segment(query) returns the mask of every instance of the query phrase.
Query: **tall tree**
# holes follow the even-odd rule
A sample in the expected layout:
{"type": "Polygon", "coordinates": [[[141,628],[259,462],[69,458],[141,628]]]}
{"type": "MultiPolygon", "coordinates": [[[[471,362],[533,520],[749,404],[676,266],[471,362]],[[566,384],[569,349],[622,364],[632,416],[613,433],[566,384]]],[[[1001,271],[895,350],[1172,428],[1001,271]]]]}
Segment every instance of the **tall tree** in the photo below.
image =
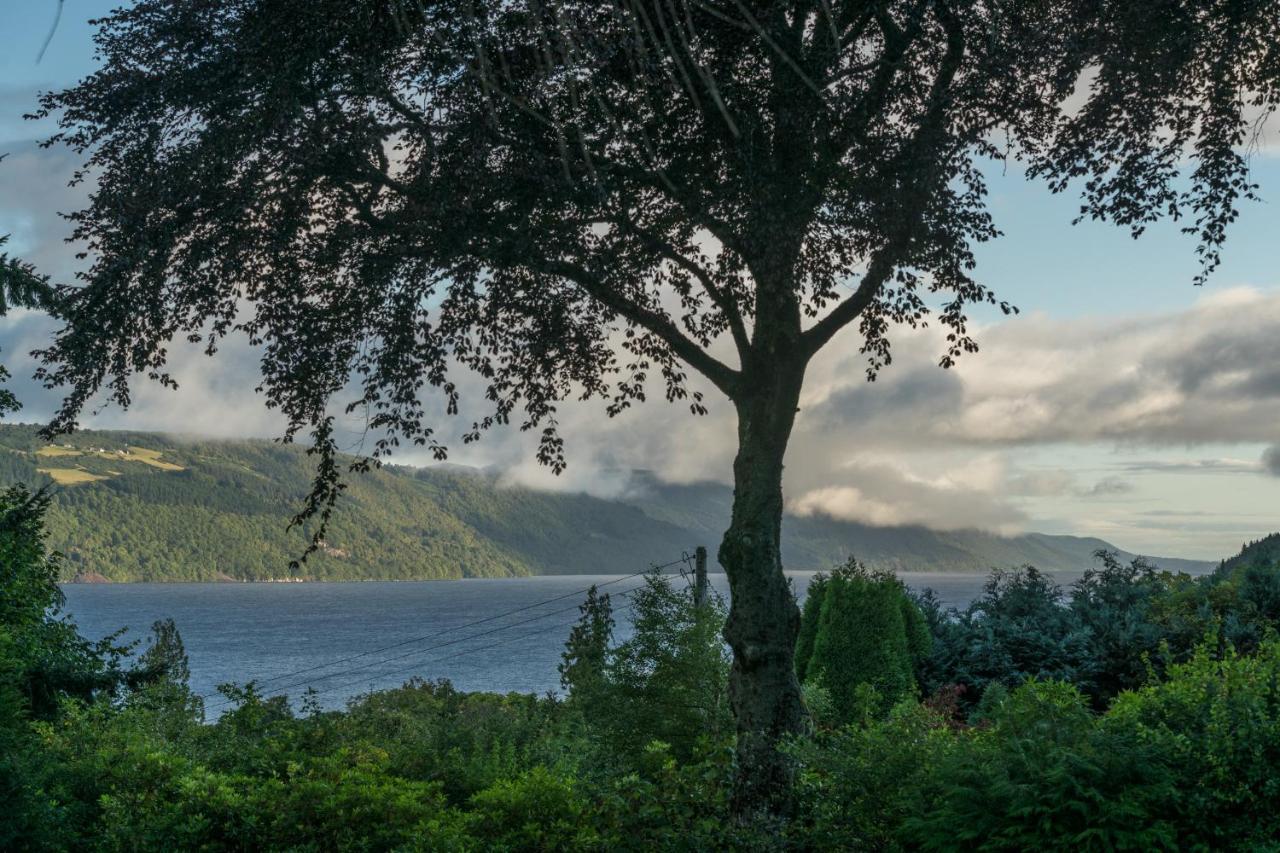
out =
{"type": "Polygon", "coordinates": [[[288,438],[309,428],[321,458],[316,488],[303,514],[324,513],[340,493],[330,406],[336,395],[371,412],[379,458],[405,440],[445,453],[427,407],[460,410],[459,369],[479,374],[492,410],[464,433],[465,442],[511,419],[540,434],[538,458],[558,471],[565,465],[556,407],[570,395],[602,398],[610,415],[644,399],[651,377],[696,413],[706,404],[685,373],[694,370],[731,401],[739,417],[733,518],[718,553],[733,590],[725,635],[733,650],[732,701],[739,727],[740,807],[774,806],[790,777],[774,743],[804,723],[792,655],[799,617],[779,559],[783,461],[808,362],[845,327],[856,327],[870,378],[889,362],[892,326],[924,324],[931,311],[947,332],[942,366],[975,349],[965,310],[978,302],[1008,307],[974,276],[974,245],[999,233],[985,206],[984,161],[1014,157],[1057,192],[1079,183],[1085,215],[1141,230],[1160,215],[1183,217],[1199,240],[1205,276],[1212,268],[1238,201],[1253,194],[1242,149],[1277,99],[1277,0],[790,0],[528,0],[369,0],[140,0],[99,22],[101,70],[70,90],[45,96],[40,114],[60,114],[61,140],[83,153],[99,188],[73,222],[95,260],[46,359],[46,379],[67,393],[52,430],[71,429],[85,402],[102,389],[125,405],[134,372],[172,384],[165,367],[170,339],[202,340],[211,352],[234,329],[262,347],[265,397],[289,418],[288,438]]]}

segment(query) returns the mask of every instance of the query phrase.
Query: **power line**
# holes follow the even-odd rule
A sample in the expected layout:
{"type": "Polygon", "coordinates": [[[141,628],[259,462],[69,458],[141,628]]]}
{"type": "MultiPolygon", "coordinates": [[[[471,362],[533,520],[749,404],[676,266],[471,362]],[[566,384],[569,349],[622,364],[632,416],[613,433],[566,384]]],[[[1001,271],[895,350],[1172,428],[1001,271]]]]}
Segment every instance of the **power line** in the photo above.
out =
{"type": "MultiPolygon", "coordinates": [[[[412,644],[437,639],[458,631],[488,623],[566,599],[586,594],[593,587],[588,587],[505,612],[419,637],[411,638],[333,661],[282,674],[255,683],[260,685],[267,684],[334,666],[412,644]]],[[[346,670],[326,674],[320,677],[327,679],[365,670],[372,666],[400,659],[415,654],[442,648],[486,636],[576,609],[580,606],[576,604],[566,608],[562,608],[519,621],[467,636],[386,658],[346,670]]],[[[597,588],[613,585],[686,562],[683,558],[593,586],[597,588]]],[[[233,704],[233,700],[223,697],[205,709],[214,710],[233,704]]],[[[306,685],[308,680],[271,688],[275,691],[284,692],[293,688],[306,685]]],[[[213,694],[199,696],[203,699],[214,699],[213,694]]]]}
{"type": "MultiPolygon", "coordinates": [[[[546,618],[579,609],[579,605],[575,604],[567,607],[551,611],[523,620],[433,645],[425,648],[412,650],[387,658],[383,658],[346,670],[327,674],[321,677],[327,679],[364,671],[372,667],[398,660],[414,655],[452,646],[475,639],[499,633],[506,630],[539,621],[546,618]]],[[[281,692],[310,684],[309,679],[284,685],[273,689],[281,692]]],[[[209,708],[213,710],[232,703],[225,699],[209,708]]],[[[620,595],[630,594],[631,590],[620,595]]]]}
{"type": "MultiPolygon", "coordinates": [[[[401,667],[389,672],[377,673],[378,676],[385,677],[399,674],[426,664],[434,664],[463,657],[470,654],[495,648],[516,641],[570,627],[575,623],[567,622],[541,628],[512,637],[506,638],[486,645],[460,651],[447,655],[423,661],[418,661],[407,667],[401,667]]],[[[362,679],[358,678],[346,682],[314,690],[312,695],[319,695],[356,684],[362,679]]],[[[618,594],[618,597],[626,597],[637,591],[639,586],[618,594]]],[[[634,606],[634,602],[614,612],[619,613],[629,610],[634,606]]]]}
{"type": "MultiPolygon", "coordinates": [[[[363,673],[373,667],[403,658],[487,636],[577,609],[577,604],[514,623],[464,637],[448,642],[371,662],[351,669],[325,675],[319,678],[328,679],[348,674],[363,673]]],[[[541,628],[483,646],[461,650],[455,653],[424,661],[418,661],[408,666],[372,674],[382,677],[398,674],[425,664],[449,660],[555,630],[562,630],[573,625],[572,621],[541,628]]],[[[315,694],[322,694],[358,683],[367,676],[362,674],[359,678],[315,690],[315,694]]],[[[225,699],[207,707],[207,711],[219,710],[233,704],[235,700],[225,699]]],[[[309,684],[306,680],[276,688],[282,691],[309,684]]],[[[620,598],[628,597],[641,588],[637,586],[616,595],[620,598]]],[[[634,605],[628,605],[617,612],[629,609],[634,605]]]]}
{"type": "MultiPolygon", "coordinates": [[[[481,625],[565,599],[586,594],[591,587],[578,590],[468,623],[443,629],[434,633],[408,639],[346,657],[260,680],[254,680],[260,686],[348,662],[410,644],[439,638],[449,633],[481,625]]],[[[594,585],[598,588],[623,582],[653,571],[659,571],[686,562],[686,557],[603,583],[594,585]]],[[[200,698],[212,698],[212,696],[203,696],[200,698]]]]}

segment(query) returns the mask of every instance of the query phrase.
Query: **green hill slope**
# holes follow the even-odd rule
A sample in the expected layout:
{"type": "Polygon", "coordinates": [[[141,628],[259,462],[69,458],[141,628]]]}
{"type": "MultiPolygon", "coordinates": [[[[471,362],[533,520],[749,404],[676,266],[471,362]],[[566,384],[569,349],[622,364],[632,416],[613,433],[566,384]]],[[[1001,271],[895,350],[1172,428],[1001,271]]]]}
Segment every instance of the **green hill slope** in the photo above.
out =
{"type": "Polygon", "coordinates": [[[1238,554],[1223,561],[1220,567],[1219,572],[1228,573],[1238,568],[1265,567],[1280,566],[1280,533],[1274,533],[1255,541],[1246,543],[1238,554]]]}
{"type": "MultiPolygon", "coordinates": [[[[144,581],[283,578],[306,544],[307,531],[285,529],[310,484],[311,465],[302,449],[268,442],[187,440],[147,433],[85,431],[47,446],[30,426],[1,426],[0,431],[0,483],[22,482],[55,487],[50,545],[66,553],[72,572],[97,573],[117,581],[144,581]]],[[[451,466],[424,469],[391,467],[352,479],[328,532],[325,549],[310,558],[299,574],[314,579],[383,579],[492,577],[561,573],[622,573],[669,561],[700,543],[714,548],[728,520],[731,491],[721,484],[668,485],[637,471],[631,492],[623,501],[500,486],[492,475],[451,466]]],[[[940,532],[918,527],[879,528],[812,515],[784,520],[784,555],[789,569],[824,569],[853,553],[872,565],[901,570],[972,571],[1031,563],[1047,571],[1085,567],[1102,540],[1033,534],[1007,538],[977,531],[940,532]]],[[[1169,568],[1207,569],[1205,564],[1161,560],[1169,568]]]]}
{"type": "MultiPolygon", "coordinates": [[[[63,441],[72,447],[48,451],[29,428],[0,429],[0,481],[56,486],[55,508],[51,516],[51,546],[65,552],[73,569],[97,572],[113,580],[157,580],[262,579],[286,577],[289,562],[303,551],[308,536],[303,530],[286,531],[288,521],[309,485],[309,463],[302,451],[265,442],[181,442],[154,435],[84,432],[63,441]],[[139,447],[160,454],[148,463],[131,458],[139,447]]],[[[327,549],[312,556],[301,572],[322,579],[492,577],[529,574],[535,567],[442,509],[435,496],[450,489],[447,479],[431,490],[425,482],[389,470],[355,479],[331,524],[327,549]]]]}

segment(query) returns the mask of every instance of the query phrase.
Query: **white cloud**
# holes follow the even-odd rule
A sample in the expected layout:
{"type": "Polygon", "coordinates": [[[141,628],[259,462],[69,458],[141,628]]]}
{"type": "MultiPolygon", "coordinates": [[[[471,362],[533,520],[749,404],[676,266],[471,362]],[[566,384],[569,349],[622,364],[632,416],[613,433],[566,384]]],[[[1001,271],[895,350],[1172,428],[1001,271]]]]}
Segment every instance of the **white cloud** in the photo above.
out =
{"type": "Polygon", "coordinates": [[[899,463],[858,460],[843,466],[834,479],[846,484],[832,484],[803,491],[790,504],[791,511],[803,515],[819,513],[841,519],[876,525],[899,525],[920,524],[939,529],[977,528],[1011,533],[1023,528],[1027,520],[1026,514],[1004,498],[1008,473],[999,459],[989,456],[927,475],[899,463]]]}
{"type": "Polygon", "coordinates": [[[955,369],[942,373],[931,362],[939,347],[936,337],[918,332],[901,336],[896,364],[879,382],[868,385],[852,374],[857,354],[835,355],[839,369],[821,369],[810,412],[818,430],[849,428],[865,439],[906,447],[967,445],[986,446],[1094,442],[1133,442],[1169,446],[1213,442],[1266,442],[1274,439],[1280,408],[1280,293],[1240,288],[1217,294],[1182,312],[1131,318],[1054,320],[1041,316],[1019,317],[979,331],[982,352],[962,359],[955,369]]]}

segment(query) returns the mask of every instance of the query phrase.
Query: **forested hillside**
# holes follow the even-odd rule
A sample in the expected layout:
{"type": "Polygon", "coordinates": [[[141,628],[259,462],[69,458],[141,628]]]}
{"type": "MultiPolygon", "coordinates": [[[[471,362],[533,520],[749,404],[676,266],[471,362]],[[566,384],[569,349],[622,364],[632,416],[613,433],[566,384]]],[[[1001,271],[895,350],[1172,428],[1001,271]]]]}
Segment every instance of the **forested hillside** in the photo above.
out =
{"type": "MultiPolygon", "coordinates": [[[[303,449],[266,442],[189,440],[147,433],[85,431],[47,445],[29,425],[0,427],[0,485],[17,482],[54,487],[50,545],[68,555],[68,573],[96,573],[117,581],[264,579],[289,577],[288,564],[305,549],[306,532],[285,530],[310,483],[311,464],[303,449]]],[[[424,469],[392,467],[353,478],[330,527],[325,549],[313,555],[297,574],[314,579],[382,579],[492,577],[532,574],[632,572],[651,562],[666,562],[699,544],[715,547],[727,521],[731,492],[720,484],[669,485],[638,471],[624,500],[502,487],[491,474],[453,466],[424,469]]],[[[786,518],[784,553],[790,569],[825,569],[854,553],[869,565],[898,570],[977,571],[1031,563],[1047,571],[1088,566],[1093,550],[1110,546],[1102,540],[1033,534],[1008,538],[978,531],[939,532],[920,527],[876,528],[819,516],[786,518]]],[[[1196,570],[1205,566],[1180,560],[1160,560],[1165,567],[1196,570]]]]}
{"type": "Polygon", "coordinates": [[[1241,568],[1258,567],[1262,568],[1280,566],[1280,533],[1274,533],[1258,540],[1246,543],[1242,547],[1240,553],[1223,561],[1219,571],[1225,573],[1241,568]]]}

